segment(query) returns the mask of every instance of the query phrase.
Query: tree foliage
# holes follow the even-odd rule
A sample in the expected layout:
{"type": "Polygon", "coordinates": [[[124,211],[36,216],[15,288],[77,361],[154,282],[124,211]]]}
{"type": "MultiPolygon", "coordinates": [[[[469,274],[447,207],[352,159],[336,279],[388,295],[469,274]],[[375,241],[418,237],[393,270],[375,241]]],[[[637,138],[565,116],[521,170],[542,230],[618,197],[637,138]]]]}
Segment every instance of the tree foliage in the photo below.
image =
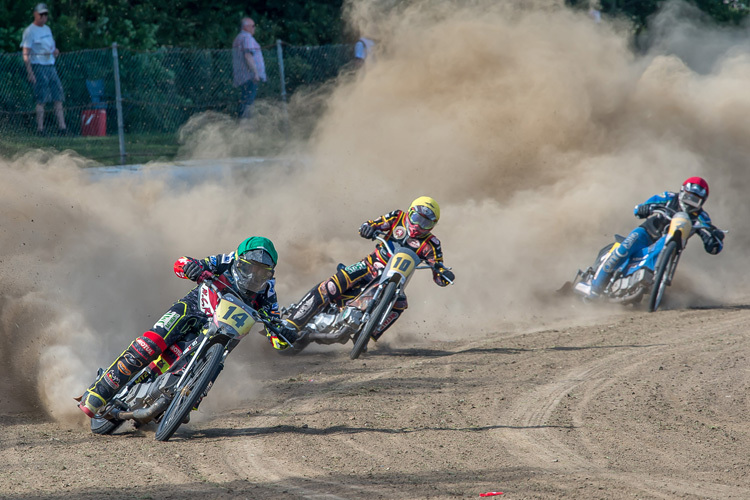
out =
{"type": "MultiPolygon", "coordinates": [[[[341,15],[343,0],[225,0],[221,2],[192,0],[48,0],[51,11],[49,23],[61,52],[106,47],[117,41],[121,46],[137,50],[150,50],[160,47],[227,48],[239,30],[239,23],[242,17],[251,16],[258,26],[256,37],[262,46],[269,46],[279,39],[293,45],[321,45],[345,42],[344,27],[341,15]]],[[[22,30],[33,20],[32,11],[38,0],[0,0],[0,52],[19,52],[22,30]]],[[[598,0],[604,15],[623,15],[632,19],[638,32],[645,27],[648,19],[665,0],[598,0]]],[[[685,0],[692,2],[720,23],[739,24],[750,12],[747,0],[685,0]]],[[[588,8],[590,0],[566,0],[567,4],[580,8],[588,8]]]]}
{"type": "MultiPolygon", "coordinates": [[[[241,17],[250,16],[255,20],[258,27],[255,35],[262,46],[272,45],[277,38],[294,45],[321,45],[343,42],[343,24],[341,17],[342,0],[264,0],[211,2],[195,0],[80,0],[52,0],[47,2],[50,12],[49,23],[61,52],[106,47],[115,42],[123,46],[137,50],[148,50],[162,47],[227,48],[237,34],[241,17]]],[[[0,0],[0,17],[3,21],[0,31],[0,52],[19,52],[22,31],[33,21],[32,11],[38,0],[0,0]]]]}
{"type": "MultiPolygon", "coordinates": [[[[603,14],[613,16],[617,15],[627,17],[632,20],[636,31],[640,31],[646,28],[648,19],[657,11],[666,0],[599,0],[600,9],[603,14]]],[[[684,0],[695,5],[712,17],[718,24],[739,24],[750,12],[747,0],[684,0]]],[[[579,8],[588,8],[590,4],[589,0],[566,0],[566,4],[579,8]]]]}

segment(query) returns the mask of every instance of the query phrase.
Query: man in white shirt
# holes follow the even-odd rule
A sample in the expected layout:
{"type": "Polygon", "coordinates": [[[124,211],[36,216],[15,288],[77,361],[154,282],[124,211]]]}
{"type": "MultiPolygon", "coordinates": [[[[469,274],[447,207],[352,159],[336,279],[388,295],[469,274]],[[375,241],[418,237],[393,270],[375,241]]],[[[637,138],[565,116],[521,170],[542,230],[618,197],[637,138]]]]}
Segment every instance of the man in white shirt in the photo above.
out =
{"type": "Polygon", "coordinates": [[[64,97],[62,85],[54,65],[55,59],[59,53],[50,29],[46,24],[49,16],[49,11],[46,4],[38,3],[33,11],[34,19],[33,23],[28,26],[23,33],[21,45],[23,58],[27,73],[27,77],[34,89],[34,94],[36,102],[36,110],[37,130],[41,135],[44,131],[44,120],[45,104],[52,101],[60,133],[64,135],[67,131],[62,104],[64,97]]]}

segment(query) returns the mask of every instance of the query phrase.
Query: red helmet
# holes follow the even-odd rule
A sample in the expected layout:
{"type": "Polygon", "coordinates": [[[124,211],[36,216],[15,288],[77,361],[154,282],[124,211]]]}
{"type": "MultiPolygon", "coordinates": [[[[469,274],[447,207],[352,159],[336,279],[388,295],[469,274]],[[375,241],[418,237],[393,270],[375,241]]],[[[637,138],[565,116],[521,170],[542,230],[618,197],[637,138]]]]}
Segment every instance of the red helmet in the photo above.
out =
{"type": "Polygon", "coordinates": [[[683,182],[679,195],[679,201],[682,209],[688,212],[698,212],[708,197],[709,191],[709,186],[705,179],[698,177],[690,177],[683,182]]]}

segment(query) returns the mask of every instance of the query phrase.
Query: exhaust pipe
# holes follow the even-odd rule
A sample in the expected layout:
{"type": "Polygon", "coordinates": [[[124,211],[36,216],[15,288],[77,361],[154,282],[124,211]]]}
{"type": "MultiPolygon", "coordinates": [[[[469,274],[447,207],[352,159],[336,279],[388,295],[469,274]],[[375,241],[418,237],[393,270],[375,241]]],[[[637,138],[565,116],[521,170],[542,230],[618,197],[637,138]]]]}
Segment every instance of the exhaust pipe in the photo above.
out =
{"type": "Polygon", "coordinates": [[[133,411],[124,411],[113,409],[111,413],[115,419],[124,420],[135,420],[143,424],[151,421],[157,415],[166,409],[171,401],[171,399],[163,396],[152,405],[146,408],[140,408],[133,411]]]}

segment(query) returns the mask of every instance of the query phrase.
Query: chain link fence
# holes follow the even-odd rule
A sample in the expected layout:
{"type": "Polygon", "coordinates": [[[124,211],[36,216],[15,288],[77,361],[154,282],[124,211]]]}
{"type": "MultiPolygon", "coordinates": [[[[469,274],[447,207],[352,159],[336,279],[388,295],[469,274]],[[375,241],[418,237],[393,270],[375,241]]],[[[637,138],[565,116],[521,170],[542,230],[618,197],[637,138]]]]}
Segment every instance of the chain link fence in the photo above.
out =
{"type": "MultiPolygon", "coordinates": [[[[51,103],[45,108],[45,133],[39,134],[37,130],[34,95],[20,53],[0,54],[0,154],[11,155],[32,147],[68,148],[105,163],[130,163],[157,157],[168,157],[177,150],[177,131],[194,114],[213,111],[237,117],[241,92],[232,83],[232,49],[212,50],[173,48],[147,52],[129,50],[115,45],[111,48],[64,53],[57,58],[55,66],[65,92],[64,111],[68,134],[59,136],[57,123],[51,103]]],[[[319,85],[337,76],[353,59],[353,45],[305,46],[290,46],[278,41],[275,46],[262,48],[268,80],[259,87],[257,99],[283,102],[302,87],[319,85]]]]}

